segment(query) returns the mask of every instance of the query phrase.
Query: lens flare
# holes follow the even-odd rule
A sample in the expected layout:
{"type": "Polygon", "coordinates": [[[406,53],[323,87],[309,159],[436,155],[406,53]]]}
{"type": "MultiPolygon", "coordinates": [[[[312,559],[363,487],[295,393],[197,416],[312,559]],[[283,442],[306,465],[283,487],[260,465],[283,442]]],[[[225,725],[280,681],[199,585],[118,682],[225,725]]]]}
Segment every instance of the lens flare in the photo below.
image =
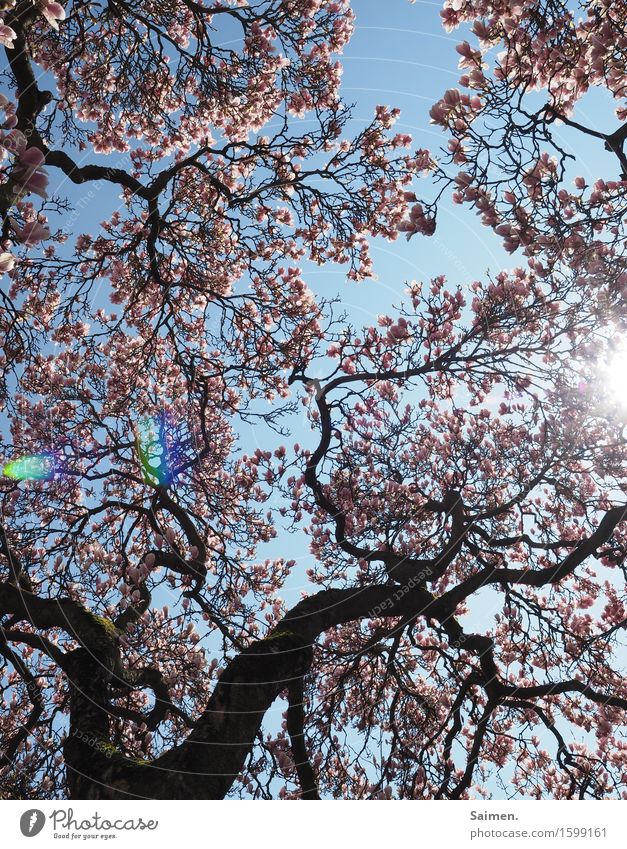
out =
{"type": "Polygon", "coordinates": [[[52,478],[54,473],[54,459],[49,455],[42,454],[38,455],[26,455],[11,461],[3,467],[2,472],[3,476],[16,480],[46,480],[52,478]]]}
{"type": "Polygon", "coordinates": [[[168,449],[166,442],[165,423],[163,416],[159,419],[145,418],[135,430],[135,444],[144,482],[151,486],[168,486],[171,482],[171,476],[169,464],[168,449]]]}

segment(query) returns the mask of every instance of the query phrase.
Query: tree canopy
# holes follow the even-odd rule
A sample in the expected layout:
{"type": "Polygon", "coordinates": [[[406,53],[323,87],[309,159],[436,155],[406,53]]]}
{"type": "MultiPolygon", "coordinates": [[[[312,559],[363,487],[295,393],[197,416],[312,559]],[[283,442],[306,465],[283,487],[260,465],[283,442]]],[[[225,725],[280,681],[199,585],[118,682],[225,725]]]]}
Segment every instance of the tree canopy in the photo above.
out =
{"type": "Polygon", "coordinates": [[[3,77],[0,184],[1,237],[0,390],[0,789],[5,798],[448,798],[478,797],[627,798],[625,631],[627,620],[626,406],[612,375],[627,367],[624,219],[627,212],[626,2],[445,0],[442,25],[460,36],[458,86],[434,94],[430,117],[441,132],[441,150],[395,130],[399,110],[381,104],[369,124],[355,131],[341,88],[341,55],[355,27],[350,0],[79,0],[18,0],[3,6],[0,36],[8,60],[3,77]],[[475,214],[512,255],[512,266],[480,279],[407,281],[404,300],[364,328],[308,283],[304,265],[335,263],[351,284],[373,287],[372,240],[405,237],[428,253],[442,202],[451,197],[465,215],[475,214]],[[290,609],[280,595],[295,572],[294,546],[315,556],[301,600],[290,609]],[[604,151],[610,170],[591,181],[578,173],[577,138],[604,151]],[[93,232],[82,232],[80,208],[98,206],[99,190],[119,197],[119,207],[93,232]],[[577,107],[596,91],[607,109],[606,127],[588,126],[577,107]],[[265,720],[277,698],[285,707],[278,728],[265,720]],[[242,433],[256,426],[261,446],[246,445],[242,433]]]}

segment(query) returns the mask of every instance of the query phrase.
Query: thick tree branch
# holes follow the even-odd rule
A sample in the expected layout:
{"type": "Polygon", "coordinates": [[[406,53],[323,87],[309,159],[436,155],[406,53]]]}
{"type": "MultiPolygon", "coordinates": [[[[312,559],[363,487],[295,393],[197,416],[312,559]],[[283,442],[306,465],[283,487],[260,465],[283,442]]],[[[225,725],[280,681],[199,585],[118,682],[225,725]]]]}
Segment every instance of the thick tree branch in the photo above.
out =
{"type": "Polygon", "coordinates": [[[304,709],[304,692],[303,679],[299,678],[291,682],[288,688],[287,728],[289,735],[296,768],[301,788],[301,798],[307,800],[320,800],[315,775],[307,750],[305,742],[304,729],[305,718],[304,709]]]}
{"type": "Polygon", "coordinates": [[[585,560],[596,552],[598,548],[609,540],[617,526],[627,518],[627,506],[621,505],[608,510],[594,533],[589,537],[578,543],[562,562],[557,565],[537,570],[523,570],[508,568],[484,568],[443,595],[440,602],[453,609],[462,601],[482,587],[491,584],[518,584],[537,587],[558,583],[573,573],[585,560]]]}

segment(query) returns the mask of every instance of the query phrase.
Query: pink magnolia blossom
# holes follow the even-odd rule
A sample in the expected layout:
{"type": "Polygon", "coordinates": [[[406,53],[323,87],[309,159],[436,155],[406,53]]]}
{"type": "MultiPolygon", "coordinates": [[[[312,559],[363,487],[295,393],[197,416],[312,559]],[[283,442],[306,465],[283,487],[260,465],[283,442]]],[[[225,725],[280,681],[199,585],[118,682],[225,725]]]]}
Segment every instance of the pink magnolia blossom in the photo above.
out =
{"type": "Polygon", "coordinates": [[[58,30],[59,26],[58,22],[64,20],[66,16],[64,8],[59,3],[54,0],[39,0],[39,6],[41,13],[53,29],[58,30]]]}
{"type": "Polygon", "coordinates": [[[48,228],[36,221],[27,221],[21,226],[11,219],[12,228],[17,239],[28,247],[31,247],[43,240],[49,239],[51,235],[48,228]]]}
{"type": "Polygon", "coordinates": [[[12,270],[15,264],[15,259],[10,253],[6,252],[2,252],[0,255],[0,273],[4,274],[12,270]]]}

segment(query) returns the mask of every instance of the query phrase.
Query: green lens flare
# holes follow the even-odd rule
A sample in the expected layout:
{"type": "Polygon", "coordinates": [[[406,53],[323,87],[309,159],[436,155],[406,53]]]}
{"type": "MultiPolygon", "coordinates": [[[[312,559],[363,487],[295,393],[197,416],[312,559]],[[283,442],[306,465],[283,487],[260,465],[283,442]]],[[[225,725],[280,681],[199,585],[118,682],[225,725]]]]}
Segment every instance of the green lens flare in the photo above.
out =
{"type": "Polygon", "coordinates": [[[3,476],[16,480],[43,480],[50,479],[54,473],[54,467],[53,458],[48,455],[26,455],[10,462],[3,467],[2,472],[3,476]]]}
{"type": "Polygon", "coordinates": [[[165,438],[165,429],[163,420],[155,420],[150,417],[142,421],[135,431],[135,445],[145,484],[152,486],[167,486],[171,481],[168,459],[168,451],[165,438]]]}

